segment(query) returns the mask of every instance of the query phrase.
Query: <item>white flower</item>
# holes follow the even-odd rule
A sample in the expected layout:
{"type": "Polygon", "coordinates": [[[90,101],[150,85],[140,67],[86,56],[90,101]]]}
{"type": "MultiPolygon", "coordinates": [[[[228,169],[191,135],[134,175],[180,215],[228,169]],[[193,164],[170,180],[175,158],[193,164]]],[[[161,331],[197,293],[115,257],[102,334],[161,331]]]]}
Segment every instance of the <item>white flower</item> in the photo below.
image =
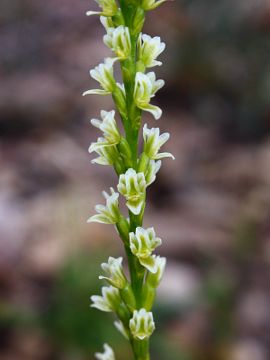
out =
{"type": "Polygon", "coordinates": [[[129,233],[130,247],[131,251],[139,260],[142,266],[146,268],[151,272],[156,273],[157,269],[155,258],[151,256],[152,253],[155,248],[161,245],[162,241],[160,238],[156,237],[155,232],[153,227],[151,228],[145,229],[141,227],[137,227],[135,233],[133,232],[129,233]]]}
{"type": "Polygon", "coordinates": [[[153,332],[155,328],[155,324],[154,324],[152,312],[148,312],[143,308],[138,311],[136,309],[133,313],[133,316],[129,324],[131,332],[134,338],[137,339],[142,340],[146,338],[149,338],[153,332]]]}
{"type": "Polygon", "coordinates": [[[102,353],[96,353],[95,356],[97,360],[115,360],[115,356],[113,351],[111,347],[107,344],[104,344],[104,352],[102,353]]]}
{"type": "Polygon", "coordinates": [[[164,51],[165,47],[165,43],[161,42],[161,38],[157,36],[152,38],[151,36],[144,34],[140,34],[140,35],[138,39],[138,59],[143,63],[146,68],[163,65],[161,61],[156,61],[156,58],[164,51]]]}
{"type": "Polygon", "coordinates": [[[114,51],[118,59],[123,60],[127,59],[130,55],[131,51],[131,42],[130,37],[129,28],[122,25],[116,28],[112,28],[112,27],[107,29],[107,33],[103,38],[104,43],[112,50],[114,51]]]}
{"type": "Polygon", "coordinates": [[[117,258],[109,257],[108,262],[106,263],[102,263],[101,266],[102,269],[107,276],[99,276],[99,279],[104,279],[108,281],[111,285],[117,288],[122,289],[124,288],[127,282],[127,280],[124,274],[123,269],[122,263],[123,259],[122,257],[117,258]]]}
{"type": "Polygon", "coordinates": [[[97,139],[97,142],[93,142],[88,149],[89,153],[96,152],[99,156],[99,157],[92,160],[91,162],[94,163],[102,165],[113,165],[114,163],[117,159],[119,155],[118,151],[115,145],[112,145],[107,142],[104,138],[101,137],[97,139]]]}
{"type": "Polygon", "coordinates": [[[148,129],[147,124],[145,124],[143,128],[144,148],[144,152],[150,159],[154,159],[155,160],[167,157],[170,157],[174,159],[174,156],[170,153],[166,152],[162,153],[158,153],[162,145],[166,142],[167,142],[170,136],[169,133],[164,133],[160,135],[160,129],[158,128],[154,128],[148,129]]]}
{"type": "Polygon", "coordinates": [[[124,326],[122,322],[120,321],[114,321],[114,324],[117,330],[128,340],[129,338],[129,334],[127,330],[124,326]]]}
{"type": "Polygon", "coordinates": [[[83,93],[83,96],[91,94],[106,95],[111,94],[114,90],[116,86],[116,83],[114,78],[113,69],[113,65],[116,60],[111,58],[106,58],[103,63],[100,64],[90,71],[90,74],[92,78],[99,82],[101,86],[104,89],[96,89],[88,90],[83,93]]]}
{"type": "Polygon", "coordinates": [[[126,205],[133,214],[138,215],[141,211],[143,207],[145,199],[145,194],[146,184],[145,177],[143,173],[136,173],[135,169],[129,168],[125,174],[121,174],[119,178],[118,191],[125,197],[127,201],[126,205]]]}
{"type": "Polygon", "coordinates": [[[108,287],[102,287],[102,296],[96,296],[98,295],[91,296],[91,300],[93,301],[93,304],[91,304],[91,307],[93,307],[105,312],[113,312],[117,310],[121,302],[121,298],[118,289],[114,287],[110,286],[108,287]]]}
{"type": "Polygon", "coordinates": [[[108,17],[114,16],[117,13],[118,9],[117,5],[115,0],[96,0],[96,1],[100,7],[101,7],[102,11],[87,11],[86,14],[87,16],[96,15],[102,15],[108,17]]]}
{"type": "Polygon", "coordinates": [[[148,186],[154,182],[155,181],[157,172],[160,170],[161,165],[161,161],[159,159],[158,161],[150,160],[150,161],[147,168],[145,172],[145,179],[147,186],[148,186]]]}
{"type": "Polygon", "coordinates": [[[157,256],[153,256],[154,258],[155,266],[157,270],[155,273],[153,273],[149,272],[147,276],[147,284],[151,285],[151,286],[156,288],[159,284],[160,283],[163,276],[166,264],[166,258],[164,257],[157,256]]]}
{"type": "Polygon", "coordinates": [[[107,192],[103,191],[103,196],[105,197],[106,201],[106,206],[102,205],[97,205],[96,204],[95,209],[98,214],[94,215],[93,216],[89,218],[87,222],[95,222],[107,224],[115,224],[119,221],[120,215],[118,197],[119,199],[119,193],[115,192],[113,188],[110,188],[111,194],[110,196],[107,192]]]}
{"type": "Polygon", "coordinates": [[[142,4],[141,5],[143,9],[147,11],[148,10],[152,10],[156,8],[166,1],[168,0],[157,0],[159,1],[153,0],[142,0],[142,4]]]}
{"type": "Polygon", "coordinates": [[[108,112],[103,110],[100,112],[102,120],[94,119],[91,120],[91,124],[96,127],[102,131],[105,139],[110,145],[115,145],[119,143],[121,139],[121,135],[120,134],[114,117],[115,115],[115,111],[113,110],[108,112]]]}
{"type": "Polygon", "coordinates": [[[134,100],[137,106],[141,109],[149,112],[153,115],[156,120],[160,118],[162,114],[162,112],[160,108],[156,106],[150,104],[150,100],[155,94],[164,84],[164,80],[156,80],[155,72],[151,72],[147,74],[144,74],[137,71],[135,79],[134,100]]]}

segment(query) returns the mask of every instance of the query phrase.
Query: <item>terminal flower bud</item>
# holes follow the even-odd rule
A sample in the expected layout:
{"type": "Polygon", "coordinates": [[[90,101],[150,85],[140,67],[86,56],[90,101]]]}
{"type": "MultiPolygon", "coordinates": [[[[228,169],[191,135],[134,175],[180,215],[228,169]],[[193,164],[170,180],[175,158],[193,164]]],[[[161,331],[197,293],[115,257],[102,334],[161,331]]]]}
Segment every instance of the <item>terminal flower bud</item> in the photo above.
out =
{"type": "Polygon", "coordinates": [[[107,142],[104,138],[100,137],[99,139],[98,137],[97,142],[92,142],[89,148],[89,153],[96,152],[99,156],[99,157],[92,160],[91,162],[94,163],[102,165],[113,165],[116,161],[118,158],[119,154],[117,149],[115,145],[112,145],[107,142]]]}
{"type": "Polygon", "coordinates": [[[123,60],[127,59],[130,56],[131,52],[131,42],[130,37],[129,28],[122,25],[121,25],[116,28],[111,27],[107,29],[107,33],[103,38],[104,43],[112,50],[114,51],[118,59],[123,60]]]}
{"type": "Polygon", "coordinates": [[[90,76],[98,82],[99,82],[102,88],[103,89],[96,89],[88,90],[83,93],[83,96],[91,94],[106,95],[111,94],[114,90],[116,86],[116,83],[114,77],[113,70],[113,66],[114,62],[118,59],[106,58],[103,63],[100,64],[90,71],[90,76]]]}
{"type": "Polygon", "coordinates": [[[166,152],[162,153],[158,153],[162,145],[167,142],[170,136],[169,133],[164,133],[160,135],[160,129],[158,128],[154,128],[148,129],[147,124],[145,124],[143,128],[144,148],[144,153],[151,159],[158,160],[166,157],[170,157],[174,159],[174,156],[170,153],[166,152]]]}
{"type": "Polygon", "coordinates": [[[156,272],[157,270],[155,259],[151,255],[153,251],[157,247],[161,245],[162,241],[160,238],[156,237],[155,232],[153,227],[151,228],[145,229],[141,227],[137,227],[135,233],[133,232],[129,233],[130,246],[131,252],[138,258],[140,263],[151,272],[156,272]]]}
{"type": "Polygon", "coordinates": [[[113,16],[117,13],[118,9],[117,4],[115,0],[95,0],[98,4],[102,10],[103,11],[87,11],[86,14],[87,16],[96,15],[101,15],[105,17],[109,17],[113,16]]]}
{"type": "Polygon", "coordinates": [[[123,259],[122,257],[117,258],[109,257],[108,261],[107,263],[103,263],[102,262],[101,267],[104,272],[106,276],[99,276],[99,279],[104,279],[108,281],[111,285],[119,289],[123,289],[125,286],[127,282],[127,280],[124,274],[123,269],[122,263],[123,259]]]}
{"type": "Polygon", "coordinates": [[[115,356],[113,351],[111,347],[107,344],[104,344],[104,352],[102,353],[96,353],[95,356],[97,360],[115,360],[115,356]]]}
{"type": "Polygon", "coordinates": [[[136,173],[135,169],[129,168],[125,174],[121,174],[119,178],[118,190],[127,200],[126,204],[129,209],[133,214],[138,215],[141,211],[143,207],[145,199],[145,195],[146,185],[145,177],[143,173],[136,173]]]}
{"type": "Polygon", "coordinates": [[[156,60],[156,58],[164,51],[166,44],[160,41],[162,40],[158,36],[154,37],[144,34],[140,34],[139,38],[138,39],[138,60],[142,62],[144,64],[145,68],[148,68],[162,65],[162,62],[156,60]]]}
{"type": "Polygon", "coordinates": [[[150,337],[152,334],[155,328],[155,324],[154,324],[152,312],[148,312],[143,308],[139,310],[139,311],[135,310],[129,324],[130,330],[134,338],[137,339],[142,340],[150,337]]]}
{"type": "Polygon", "coordinates": [[[106,193],[108,192],[103,191],[103,195],[105,198],[106,202],[106,206],[102,205],[97,205],[96,204],[95,209],[98,214],[94,215],[93,216],[89,218],[87,222],[95,222],[107,224],[115,224],[119,221],[121,214],[120,216],[118,197],[119,199],[119,193],[115,192],[113,188],[110,188],[111,194],[106,193]]]}
{"type": "Polygon", "coordinates": [[[150,100],[155,94],[164,84],[164,80],[156,80],[155,72],[151,72],[147,74],[142,73],[137,71],[135,79],[134,100],[138,108],[149,112],[153,115],[156,120],[160,118],[162,114],[162,112],[160,108],[156,106],[150,104],[150,100]]]}
{"type": "Polygon", "coordinates": [[[142,4],[141,5],[143,9],[147,11],[149,10],[153,10],[159,6],[166,1],[168,0],[157,0],[159,1],[153,0],[142,0],[142,4]]]}
{"type": "Polygon", "coordinates": [[[102,287],[102,296],[96,296],[98,295],[91,296],[91,300],[94,303],[90,306],[98,309],[101,311],[108,312],[116,312],[121,302],[121,298],[118,289],[112,286],[108,286],[110,287],[102,287]]]}
{"type": "Polygon", "coordinates": [[[121,136],[118,129],[114,116],[115,116],[115,112],[114,110],[110,111],[105,111],[103,110],[100,112],[102,120],[97,119],[93,119],[91,120],[91,124],[96,127],[102,131],[105,139],[110,145],[115,145],[119,143],[121,139],[121,136]]]}
{"type": "Polygon", "coordinates": [[[164,272],[166,264],[166,257],[154,256],[155,266],[157,271],[154,273],[149,272],[147,276],[147,284],[148,284],[155,288],[159,285],[162,279],[164,272]]]}

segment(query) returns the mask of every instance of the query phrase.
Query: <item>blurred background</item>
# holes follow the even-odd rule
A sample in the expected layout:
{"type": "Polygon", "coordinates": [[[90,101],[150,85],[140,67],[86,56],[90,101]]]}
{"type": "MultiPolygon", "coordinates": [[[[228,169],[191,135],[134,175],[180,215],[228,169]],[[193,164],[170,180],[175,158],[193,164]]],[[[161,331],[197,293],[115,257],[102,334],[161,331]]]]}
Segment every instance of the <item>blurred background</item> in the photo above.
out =
{"type": "MultiPolygon", "coordinates": [[[[270,354],[270,125],[270,4],[269,0],[175,0],[147,14],[145,33],[160,35],[167,45],[167,51],[162,55],[163,67],[155,69],[159,77],[166,80],[166,86],[158,94],[155,101],[165,112],[158,124],[145,114],[144,120],[151,126],[157,125],[171,133],[171,139],[165,148],[176,156],[176,161],[165,160],[157,180],[150,190],[145,225],[153,225],[163,241],[160,251],[169,261],[155,308],[157,330],[151,344],[153,360],[270,360],[270,354]]],[[[96,17],[86,18],[85,11],[97,8],[92,0],[1,0],[0,5],[0,166],[0,360],[80,360],[93,359],[105,340],[115,348],[118,360],[132,359],[129,347],[113,327],[110,315],[89,308],[89,296],[100,292],[99,264],[109,256],[122,254],[121,245],[112,227],[86,223],[86,219],[94,212],[94,205],[103,201],[101,191],[118,182],[110,167],[91,166],[88,146],[99,134],[88,122],[93,117],[98,117],[100,109],[112,110],[110,97],[81,97],[82,92],[96,85],[87,72],[111,53],[102,43],[103,28],[96,17]]]]}

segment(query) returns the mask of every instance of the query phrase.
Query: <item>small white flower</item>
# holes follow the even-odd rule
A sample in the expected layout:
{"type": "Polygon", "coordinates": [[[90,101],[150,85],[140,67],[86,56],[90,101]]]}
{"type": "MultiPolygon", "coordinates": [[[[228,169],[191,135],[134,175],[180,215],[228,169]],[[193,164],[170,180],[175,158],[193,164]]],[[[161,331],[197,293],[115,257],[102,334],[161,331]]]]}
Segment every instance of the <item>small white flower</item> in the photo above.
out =
{"type": "Polygon", "coordinates": [[[164,84],[164,80],[156,80],[155,72],[151,72],[147,74],[144,74],[137,71],[135,79],[134,100],[138,108],[149,112],[153,115],[156,120],[160,118],[162,114],[162,112],[160,108],[156,106],[150,104],[150,100],[155,94],[164,84]]]}
{"type": "Polygon", "coordinates": [[[140,35],[138,39],[138,59],[143,63],[146,68],[163,65],[161,61],[156,61],[156,58],[164,51],[165,47],[165,43],[161,42],[161,38],[157,36],[152,38],[151,36],[144,34],[140,34],[140,35]]]}
{"type": "Polygon", "coordinates": [[[166,258],[164,257],[157,256],[153,256],[154,258],[155,266],[157,270],[155,273],[153,273],[149,272],[147,278],[147,283],[156,288],[160,283],[162,279],[164,272],[166,264],[166,258]]]}
{"type": "Polygon", "coordinates": [[[131,51],[131,42],[130,37],[129,28],[122,25],[115,28],[109,28],[107,29],[107,33],[103,38],[104,44],[110,48],[110,49],[114,51],[118,59],[123,60],[127,59],[130,55],[131,51]]]}
{"type": "Polygon", "coordinates": [[[159,159],[158,161],[150,160],[150,161],[147,168],[145,172],[145,179],[147,186],[148,186],[154,182],[155,181],[157,172],[160,170],[161,165],[161,161],[159,159]]]}
{"type": "Polygon", "coordinates": [[[91,162],[94,163],[102,165],[113,165],[114,163],[117,159],[119,155],[118,151],[115,145],[112,145],[107,142],[104,138],[100,137],[99,139],[98,137],[97,142],[92,142],[89,148],[89,153],[96,152],[99,156],[99,157],[92,160],[91,162]]]}
{"type": "Polygon", "coordinates": [[[120,321],[114,321],[114,324],[117,330],[128,340],[129,338],[129,334],[127,330],[124,326],[122,322],[120,321]]]}
{"type": "Polygon", "coordinates": [[[117,258],[109,257],[108,262],[106,263],[102,263],[101,266],[102,269],[107,276],[99,276],[99,279],[104,279],[108,281],[111,285],[117,288],[122,289],[124,288],[127,282],[127,280],[124,274],[123,269],[122,263],[123,259],[122,257],[117,258]]]}
{"type": "Polygon", "coordinates": [[[96,89],[88,90],[83,93],[83,96],[91,94],[106,95],[110,94],[114,91],[116,84],[114,77],[113,70],[113,65],[116,60],[111,58],[106,58],[103,63],[100,64],[90,71],[90,76],[98,82],[99,82],[102,88],[103,89],[96,89]]]}
{"type": "Polygon", "coordinates": [[[115,111],[113,110],[108,112],[103,110],[100,112],[102,120],[97,119],[93,119],[91,120],[91,124],[96,127],[102,131],[105,139],[110,145],[115,145],[119,143],[121,139],[121,135],[120,135],[114,116],[115,118],[115,111]]]}
{"type": "Polygon", "coordinates": [[[150,337],[152,334],[155,328],[155,324],[154,324],[152,312],[148,312],[143,308],[138,311],[136,309],[133,313],[133,316],[129,324],[131,332],[134,338],[137,339],[142,340],[150,337]]]}
{"type": "Polygon", "coordinates": [[[110,188],[111,194],[110,196],[107,192],[103,191],[103,195],[105,198],[106,202],[106,206],[102,205],[97,205],[96,204],[95,209],[98,214],[94,215],[93,216],[89,218],[87,222],[95,222],[107,224],[115,224],[119,221],[120,215],[118,197],[119,199],[119,193],[115,192],[113,188],[110,188]]]}
{"type": "Polygon", "coordinates": [[[167,142],[170,136],[169,133],[164,133],[160,135],[160,129],[158,128],[154,128],[148,129],[147,124],[145,124],[143,128],[144,148],[144,153],[151,159],[158,160],[166,157],[170,157],[174,159],[174,156],[170,153],[166,152],[162,153],[158,153],[162,145],[166,142],[167,142]]]}
{"type": "Polygon", "coordinates": [[[102,296],[95,295],[91,296],[91,300],[94,303],[90,306],[98,309],[101,311],[108,312],[113,312],[117,310],[121,302],[121,298],[118,289],[114,287],[110,286],[108,287],[102,287],[102,296]]]}
{"type": "Polygon", "coordinates": [[[156,237],[155,232],[153,227],[151,228],[145,229],[141,227],[137,227],[135,233],[133,232],[129,233],[130,247],[131,251],[139,260],[142,266],[146,268],[151,272],[156,273],[157,269],[155,258],[151,256],[152,253],[155,248],[161,245],[162,241],[160,238],[156,237]]]}
{"type": "Polygon", "coordinates": [[[119,178],[118,191],[125,197],[127,201],[126,205],[133,214],[138,215],[141,211],[144,204],[145,198],[146,183],[144,173],[136,173],[135,169],[129,168],[125,174],[121,174],[119,178]]]}
{"type": "Polygon", "coordinates": [[[86,14],[87,16],[96,15],[102,15],[106,17],[110,17],[115,15],[117,13],[118,9],[117,5],[115,0],[95,0],[98,4],[102,10],[103,11],[87,11],[86,14]]]}
{"type": "Polygon", "coordinates": [[[113,351],[111,347],[107,344],[104,344],[104,352],[102,353],[96,353],[95,356],[97,360],[115,360],[115,356],[113,351]]]}
{"type": "Polygon", "coordinates": [[[166,1],[168,0],[157,0],[159,1],[153,0],[142,0],[142,4],[141,5],[144,10],[149,11],[147,10],[152,10],[156,8],[166,1]]]}

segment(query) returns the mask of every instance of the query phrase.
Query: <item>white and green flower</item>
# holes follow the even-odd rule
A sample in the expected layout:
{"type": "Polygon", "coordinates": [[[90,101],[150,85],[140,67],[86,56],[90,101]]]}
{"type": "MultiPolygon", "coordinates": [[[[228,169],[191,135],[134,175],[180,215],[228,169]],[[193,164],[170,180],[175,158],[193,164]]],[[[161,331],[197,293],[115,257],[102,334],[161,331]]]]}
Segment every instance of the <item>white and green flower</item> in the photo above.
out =
{"type": "Polygon", "coordinates": [[[95,356],[97,360],[115,360],[115,356],[113,351],[111,347],[107,344],[105,342],[104,347],[104,352],[102,353],[96,353],[95,356]]]}
{"type": "Polygon", "coordinates": [[[119,60],[124,60],[128,58],[130,56],[131,52],[131,42],[130,37],[129,28],[122,25],[116,28],[112,27],[111,27],[107,29],[107,33],[103,38],[105,45],[109,47],[116,55],[119,60]]]}
{"type": "Polygon", "coordinates": [[[121,302],[121,298],[118,289],[112,286],[108,286],[110,287],[102,287],[102,296],[96,295],[91,296],[91,298],[92,302],[91,307],[95,308],[101,311],[108,312],[116,312],[121,302]]]}
{"type": "Polygon", "coordinates": [[[90,71],[90,76],[98,82],[99,82],[102,88],[103,89],[94,89],[88,90],[83,93],[83,96],[93,94],[102,95],[106,95],[111,94],[114,90],[116,86],[116,83],[114,77],[113,70],[113,66],[114,62],[118,59],[106,58],[103,63],[100,64],[90,71]]]}
{"type": "Polygon", "coordinates": [[[139,38],[138,39],[138,61],[141,61],[145,68],[148,68],[162,65],[162,62],[156,60],[156,59],[164,50],[166,45],[162,42],[161,41],[160,37],[156,36],[157,37],[152,37],[146,34],[140,34],[139,38]]]}
{"type": "Polygon", "coordinates": [[[87,16],[96,15],[100,15],[105,17],[109,17],[113,16],[117,13],[118,9],[118,8],[117,4],[115,0],[95,0],[98,4],[102,11],[87,11],[86,14],[87,16]]]}
{"type": "Polygon", "coordinates": [[[146,182],[144,173],[136,173],[135,169],[129,168],[125,174],[121,174],[119,178],[118,190],[126,199],[126,204],[129,209],[133,214],[138,215],[141,211],[143,207],[145,199],[146,182]]]}
{"type": "Polygon", "coordinates": [[[146,268],[151,272],[156,273],[157,269],[155,258],[151,256],[151,255],[155,248],[161,245],[162,241],[160,238],[156,237],[155,232],[153,227],[151,228],[145,229],[141,227],[137,227],[135,233],[131,232],[129,235],[130,247],[131,251],[139,260],[140,264],[146,268]]]}
{"type": "Polygon", "coordinates": [[[114,145],[109,144],[104,138],[100,137],[99,139],[98,137],[97,142],[92,142],[89,148],[89,153],[96,152],[99,156],[91,161],[94,165],[94,163],[102,165],[113,165],[118,158],[119,154],[116,146],[114,145]]]}
{"type": "Polygon", "coordinates": [[[157,106],[150,104],[151,98],[155,96],[155,94],[159,89],[163,87],[165,81],[161,80],[156,80],[155,72],[151,72],[147,74],[137,71],[135,79],[134,100],[138,108],[149,112],[153,115],[156,120],[160,118],[162,114],[162,110],[157,106]]]}
{"type": "Polygon", "coordinates": [[[141,5],[143,9],[147,11],[149,10],[153,10],[159,6],[166,1],[168,0],[142,0],[142,1],[141,5]]]}
{"type": "Polygon", "coordinates": [[[91,120],[91,124],[99,129],[103,132],[103,135],[108,144],[112,145],[116,145],[120,142],[121,138],[115,119],[115,112],[114,110],[110,111],[106,111],[102,110],[100,113],[101,117],[102,120],[97,119],[93,119],[91,120]]]}
{"type": "Polygon", "coordinates": [[[142,340],[150,337],[152,334],[155,328],[155,326],[152,312],[148,312],[143,308],[138,311],[138,310],[133,311],[133,316],[129,324],[130,330],[134,338],[137,339],[142,340]]]}
{"type": "Polygon", "coordinates": [[[154,182],[155,181],[157,172],[160,170],[161,165],[161,161],[159,159],[158,161],[150,160],[147,168],[145,172],[145,177],[146,185],[148,186],[154,182]]]}
{"type": "Polygon", "coordinates": [[[167,152],[159,153],[159,151],[162,145],[167,142],[170,136],[170,134],[168,133],[164,133],[160,135],[160,129],[158,128],[154,128],[148,129],[147,124],[145,124],[143,128],[144,148],[144,153],[151,159],[156,160],[161,159],[166,157],[170,157],[174,159],[174,156],[170,153],[167,152]]]}
{"type": "Polygon", "coordinates": [[[123,289],[126,286],[127,280],[124,273],[122,264],[123,258],[121,257],[117,258],[109,257],[108,261],[107,263],[103,263],[102,262],[101,267],[104,272],[106,276],[99,275],[99,279],[104,279],[113,286],[119,289],[123,289]]]}
{"type": "Polygon", "coordinates": [[[147,276],[147,284],[148,284],[155,288],[159,285],[162,279],[165,270],[166,262],[166,257],[154,256],[154,260],[156,269],[156,272],[155,273],[149,272],[147,276]]]}
{"type": "Polygon", "coordinates": [[[103,195],[106,201],[106,205],[96,205],[95,208],[97,214],[89,218],[87,222],[95,222],[107,224],[115,224],[119,221],[120,217],[119,204],[118,197],[119,199],[119,193],[115,192],[113,188],[110,188],[111,194],[106,193],[108,192],[103,191],[103,195]]]}

